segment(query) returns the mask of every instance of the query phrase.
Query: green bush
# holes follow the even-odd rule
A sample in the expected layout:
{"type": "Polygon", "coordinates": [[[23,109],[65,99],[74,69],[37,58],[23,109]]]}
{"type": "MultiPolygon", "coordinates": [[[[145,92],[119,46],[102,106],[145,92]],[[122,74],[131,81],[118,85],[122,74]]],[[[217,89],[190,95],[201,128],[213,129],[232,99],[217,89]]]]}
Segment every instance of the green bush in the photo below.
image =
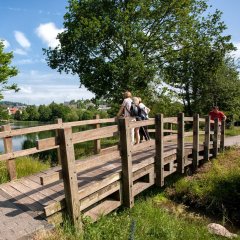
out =
{"type": "Polygon", "coordinates": [[[199,208],[220,217],[224,219],[226,218],[240,225],[240,204],[239,206],[240,198],[240,149],[235,150],[230,150],[225,153],[220,155],[212,162],[207,163],[204,167],[201,168],[197,174],[192,176],[181,179],[174,184],[171,188],[167,189],[167,192],[170,197],[174,199],[199,208]]]}

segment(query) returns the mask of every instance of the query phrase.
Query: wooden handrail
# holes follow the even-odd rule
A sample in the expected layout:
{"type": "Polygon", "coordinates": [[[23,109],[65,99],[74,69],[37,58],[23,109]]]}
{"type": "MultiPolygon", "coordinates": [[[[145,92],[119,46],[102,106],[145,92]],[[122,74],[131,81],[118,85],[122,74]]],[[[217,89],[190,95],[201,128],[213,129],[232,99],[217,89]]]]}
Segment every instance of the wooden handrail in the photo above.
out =
{"type": "Polygon", "coordinates": [[[8,137],[12,137],[16,136],[23,135],[31,133],[36,133],[44,131],[48,131],[55,130],[62,128],[72,127],[88,125],[93,125],[103,123],[112,123],[116,122],[115,118],[111,118],[107,119],[97,119],[80,121],[63,123],[59,124],[52,124],[41,126],[31,127],[27,128],[17,129],[5,131],[0,132],[0,138],[8,137]]]}
{"type": "Polygon", "coordinates": [[[18,129],[7,131],[0,132],[0,138],[9,137],[17,136],[22,135],[28,134],[31,133],[35,133],[45,131],[55,130],[63,127],[62,126],[61,124],[49,124],[51,125],[39,126],[27,128],[18,129]]]}
{"type": "Polygon", "coordinates": [[[177,124],[178,122],[177,121],[177,117],[166,117],[168,118],[163,118],[163,122],[166,123],[170,123],[177,124]]]}

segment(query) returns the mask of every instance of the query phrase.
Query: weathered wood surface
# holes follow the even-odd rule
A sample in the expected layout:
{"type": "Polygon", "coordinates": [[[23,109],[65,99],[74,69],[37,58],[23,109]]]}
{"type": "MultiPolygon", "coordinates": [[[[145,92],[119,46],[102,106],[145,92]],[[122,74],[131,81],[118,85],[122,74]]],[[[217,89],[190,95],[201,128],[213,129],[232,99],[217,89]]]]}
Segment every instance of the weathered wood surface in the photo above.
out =
{"type": "MultiPolygon", "coordinates": [[[[66,208],[63,181],[59,178],[59,167],[52,168],[53,169],[24,178],[1,185],[0,188],[11,196],[11,201],[24,207],[36,215],[43,216],[47,216],[51,219],[56,217],[57,212],[66,208]],[[47,180],[47,176],[54,176],[56,172],[58,176],[54,181],[42,186],[40,180],[45,175],[47,180]]],[[[122,168],[119,153],[115,147],[114,151],[107,154],[99,154],[98,158],[94,157],[78,161],[77,177],[78,189],[78,196],[80,203],[80,210],[83,211],[91,206],[104,199],[115,192],[119,192],[121,188],[121,170],[122,168]],[[89,161],[89,166],[86,166],[86,161],[89,161]]],[[[133,185],[133,196],[134,196],[150,186],[154,184],[155,175],[154,170],[155,145],[151,143],[147,148],[145,144],[145,150],[135,148],[135,152],[132,153],[132,181],[137,183],[133,185]],[[145,176],[147,180],[138,182],[138,180],[145,176]]],[[[176,158],[176,143],[165,143],[163,151],[164,161],[164,165],[172,164],[172,167],[164,171],[164,177],[166,177],[177,170],[173,163],[176,158]]],[[[110,198],[109,209],[114,206],[113,210],[120,206],[122,202],[110,198]]],[[[191,155],[192,144],[185,144],[185,154],[191,155]]],[[[83,215],[88,215],[93,216],[90,212],[83,215]]],[[[97,213],[97,208],[91,211],[97,213]]],[[[200,144],[200,151],[204,149],[200,144]]]]}
{"type": "MultiPolygon", "coordinates": [[[[152,185],[163,186],[165,178],[175,172],[183,173],[186,166],[192,165],[196,169],[200,160],[206,159],[210,156],[209,151],[214,147],[213,155],[218,153],[219,144],[217,139],[213,144],[209,142],[210,130],[209,119],[202,119],[197,115],[193,118],[187,117],[182,113],[177,117],[164,118],[159,114],[156,118],[143,121],[130,121],[130,119],[119,119],[118,126],[115,119],[97,119],[80,122],[66,123],[59,121],[55,124],[28,129],[18,130],[5,129],[0,134],[5,140],[5,153],[0,156],[0,160],[6,160],[51,149],[57,149],[61,156],[61,166],[53,168],[25,178],[5,184],[0,185],[0,190],[8,194],[13,202],[24,207],[38,216],[45,216],[50,221],[62,221],[63,212],[68,212],[75,225],[81,225],[81,215],[90,216],[95,220],[102,214],[106,214],[120,206],[130,207],[134,206],[134,197],[152,185]],[[56,132],[56,137],[39,140],[35,148],[12,152],[10,140],[14,136],[32,132],[33,130],[38,131],[52,130],[56,132]],[[132,145],[131,138],[131,129],[137,127],[155,125],[155,140],[146,141],[137,145],[132,145]],[[74,143],[95,141],[95,155],[75,162],[74,143]],[[100,139],[114,136],[120,134],[120,144],[101,150],[100,139]],[[72,127],[87,124],[95,125],[95,129],[88,130],[72,133],[72,127]],[[187,121],[193,122],[193,132],[185,132],[184,126],[187,121]],[[205,133],[205,145],[199,143],[199,134],[205,133]],[[199,122],[206,122],[205,132],[199,130],[199,122]],[[183,140],[187,136],[193,136],[193,143],[188,143],[183,140]],[[100,123],[114,123],[110,126],[101,127],[100,123]],[[177,125],[177,130],[172,130],[172,123],[177,125]],[[170,124],[171,129],[163,129],[170,124]]],[[[216,121],[214,135],[218,139],[218,129],[216,121]]],[[[221,137],[221,148],[224,143],[224,133],[221,137]]],[[[222,125],[222,133],[224,129],[222,125]]]]}

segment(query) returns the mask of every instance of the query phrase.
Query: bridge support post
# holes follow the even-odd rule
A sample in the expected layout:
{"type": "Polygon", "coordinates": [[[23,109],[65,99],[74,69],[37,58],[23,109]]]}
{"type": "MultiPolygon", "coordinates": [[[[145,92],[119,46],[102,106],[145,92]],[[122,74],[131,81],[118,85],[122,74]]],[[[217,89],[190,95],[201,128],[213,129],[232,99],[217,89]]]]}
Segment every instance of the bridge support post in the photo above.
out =
{"type": "MultiPolygon", "coordinates": [[[[58,148],[57,151],[57,160],[59,165],[61,165],[61,157],[60,148],[58,148]]],[[[62,125],[63,122],[61,118],[57,118],[56,120],[55,118],[55,123],[58,123],[56,124],[62,125]]],[[[55,131],[56,137],[60,136],[59,135],[58,130],[55,131]]]]}
{"type": "Polygon", "coordinates": [[[210,142],[210,116],[206,116],[205,119],[205,133],[204,148],[204,161],[208,161],[209,160],[209,156],[210,142]]]}
{"type": "Polygon", "coordinates": [[[213,146],[213,157],[215,158],[218,154],[218,147],[219,131],[219,125],[218,118],[215,118],[214,121],[214,131],[213,146]]]}
{"type": "MultiPolygon", "coordinates": [[[[101,150],[101,140],[100,139],[96,139],[94,142],[94,152],[95,154],[99,154],[101,150]]],[[[100,128],[100,124],[98,122],[96,125],[96,129],[100,128]]],[[[95,119],[100,119],[100,117],[98,113],[95,117],[95,119]]]]}
{"type": "Polygon", "coordinates": [[[195,171],[198,167],[199,159],[198,161],[199,157],[199,114],[194,114],[193,119],[193,149],[192,153],[193,157],[193,170],[195,171]]]}
{"type": "Polygon", "coordinates": [[[77,173],[76,174],[75,158],[74,147],[72,141],[72,128],[70,127],[71,128],[59,129],[58,131],[58,135],[60,139],[60,148],[62,168],[62,173],[64,185],[65,198],[66,202],[67,210],[71,220],[75,227],[79,229],[82,229],[81,215],[80,210],[80,204],[78,192],[77,173]]]}
{"type": "Polygon", "coordinates": [[[130,119],[128,118],[120,118],[118,121],[120,136],[120,150],[122,166],[122,192],[123,206],[130,208],[133,207],[134,203],[133,190],[132,169],[132,155],[131,148],[132,150],[131,133],[131,129],[129,125],[130,119]]]}
{"type": "Polygon", "coordinates": [[[224,151],[225,143],[225,130],[226,122],[224,118],[221,123],[221,131],[220,146],[220,151],[223,152],[224,151]]]}
{"type": "Polygon", "coordinates": [[[177,171],[180,173],[184,173],[185,162],[185,158],[184,141],[184,113],[179,113],[178,116],[178,126],[177,149],[177,171]]]}
{"type": "MultiPolygon", "coordinates": [[[[7,167],[8,173],[10,180],[13,180],[17,178],[16,166],[15,159],[10,159],[8,160],[7,161],[7,167]]],[[[13,151],[12,138],[13,137],[4,137],[3,141],[4,143],[4,145],[5,153],[9,153],[13,151]]],[[[2,130],[5,131],[11,131],[11,126],[9,125],[4,125],[3,127],[2,125],[2,130]]]]}
{"type": "Polygon", "coordinates": [[[156,185],[161,187],[164,186],[164,159],[163,152],[164,148],[163,143],[163,114],[157,114],[155,117],[155,130],[156,128],[155,137],[155,145],[156,149],[155,164],[155,170],[156,176],[155,183],[156,185]]]}

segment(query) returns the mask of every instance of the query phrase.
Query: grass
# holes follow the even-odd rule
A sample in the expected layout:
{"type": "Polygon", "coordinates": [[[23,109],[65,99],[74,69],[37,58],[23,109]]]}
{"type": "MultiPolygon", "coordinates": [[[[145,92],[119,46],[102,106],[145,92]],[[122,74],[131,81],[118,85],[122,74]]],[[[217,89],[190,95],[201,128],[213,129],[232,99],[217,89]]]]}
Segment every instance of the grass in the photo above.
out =
{"type": "Polygon", "coordinates": [[[177,240],[195,239],[202,240],[225,239],[220,237],[214,236],[208,233],[206,225],[210,222],[206,219],[186,212],[184,206],[176,206],[167,200],[159,190],[152,192],[148,191],[148,196],[143,196],[137,199],[134,207],[129,210],[122,210],[103,217],[96,223],[90,223],[89,221],[85,221],[84,229],[84,233],[75,230],[67,220],[63,226],[64,227],[58,227],[52,232],[44,236],[39,236],[35,239],[48,240],[58,240],[56,239],[67,240],[124,240],[128,239],[143,240],[158,240],[162,239],[171,240],[179,239],[177,240]],[[169,206],[173,206],[173,210],[169,210],[169,206]]]}
{"type": "MultiPolygon", "coordinates": [[[[15,160],[16,162],[17,177],[19,178],[36,173],[41,171],[46,170],[50,168],[50,163],[47,161],[44,162],[38,159],[39,158],[27,157],[20,157],[15,160]]],[[[9,178],[6,165],[6,162],[0,162],[0,184],[4,183],[9,181],[9,178]]]]}
{"type": "Polygon", "coordinates": [[[233,136],[240,135],[240,127],[235,126],[233,127],[229,128],[231,129],[226,129],[225,134],[227,136],[233,136]]]}
{"type": "Polygon", "coordinates": [[[214,160],[206,164],[198,170],[197,174],[183,178],[174,183],[173,186],[167,189],[168,196],[173,199],[198,208],[215,216],[222,218],[223,224],[226,222],[233,222],[236,224],[240,224],[240,209],[239,205],[240,199],[240,148],[236,149],[232,149],[220,155],[214,160]]]}

